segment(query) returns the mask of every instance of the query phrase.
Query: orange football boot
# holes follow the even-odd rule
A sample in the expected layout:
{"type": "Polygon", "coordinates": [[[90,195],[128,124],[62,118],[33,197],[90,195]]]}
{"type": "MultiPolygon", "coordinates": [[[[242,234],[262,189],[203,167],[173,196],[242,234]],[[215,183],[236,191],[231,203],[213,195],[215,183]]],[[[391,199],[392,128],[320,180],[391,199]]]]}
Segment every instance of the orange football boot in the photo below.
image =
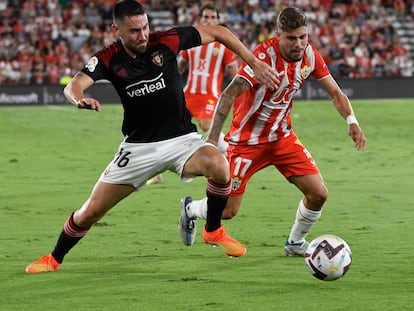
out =
{"type": "Polygon", "coordinates": [[[246,248],[240,243],[229,236],[226,232],[223,224],[221,227],[212,232],[207,232],[204,226],[203,237],[206,244],[214,245],[218,245],[222,247],[227,255],[231,257],[240,257],[246,253],[246,248]]]}
{"type": "Polygon", "coordinates": [[[56,271],[59,267],[60,265],[50,253],[49,255],[45,256],[43,256],[38,260],[28,265],[25,270],[28,273],[40,273],[45,272],[56,271]]]}

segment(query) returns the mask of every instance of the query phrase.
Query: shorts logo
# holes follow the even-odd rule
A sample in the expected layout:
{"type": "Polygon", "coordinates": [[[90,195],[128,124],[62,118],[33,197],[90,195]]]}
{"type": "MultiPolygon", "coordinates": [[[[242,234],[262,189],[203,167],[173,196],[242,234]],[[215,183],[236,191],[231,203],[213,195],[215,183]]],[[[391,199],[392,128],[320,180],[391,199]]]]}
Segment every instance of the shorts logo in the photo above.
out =
{"type": "Polygon", "coordinates": [[[156,65],[160,67],[164,66],[163,65],[163,59],[164,61],[163,55],[158,51],[156,51],[151,54],[152,62],[156,65]]]}
{"type": "Polygon", "coordinates": [[[95,72],[94,71],[98,63],[98,58],[96,56],[92,56],[94,57],[90,58],[88,62],[85,67],[91,72],[95,72]]]}
{"type": "Polygon", "coordinates": [[[242,181],[237,178],[234,178],[232,181],[232,191],[235,191],[239,189],[241,185],[242,181]]]}
{"type": "Polygon", "coordinates": [[[205,107],[205,112],[210,113],[214,113],[215,108],[216,104],[215,106],[216,101],[212,99],[208,99],[207,103],[205,107]]]}

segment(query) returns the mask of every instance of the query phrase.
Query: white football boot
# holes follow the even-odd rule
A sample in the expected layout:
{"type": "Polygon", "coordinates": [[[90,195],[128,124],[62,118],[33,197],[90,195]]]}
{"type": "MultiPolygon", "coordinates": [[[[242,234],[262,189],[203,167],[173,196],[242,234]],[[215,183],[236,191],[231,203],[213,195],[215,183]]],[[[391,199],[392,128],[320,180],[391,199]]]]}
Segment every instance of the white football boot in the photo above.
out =
{"type": "Polygon", "coordinates": [[[193,218],[189,217],[187,212],[188,206],[188,204],[194,200],[190,197],[186,197],[181,200],[181,214],[179,220],[179,233],[182,240],[184,244],[189,246],[193,244],[194,244],[196,235],[197,219],[198,218],[193,218]]]}
{"type": "Polygon", "coordinates": [[[305,256],[306,251],[309,245],[309,243],[308,242],[304,240],[299,242],[291,243],[287,240],[284,247],[285,251],[287,256],[305,256]]]}

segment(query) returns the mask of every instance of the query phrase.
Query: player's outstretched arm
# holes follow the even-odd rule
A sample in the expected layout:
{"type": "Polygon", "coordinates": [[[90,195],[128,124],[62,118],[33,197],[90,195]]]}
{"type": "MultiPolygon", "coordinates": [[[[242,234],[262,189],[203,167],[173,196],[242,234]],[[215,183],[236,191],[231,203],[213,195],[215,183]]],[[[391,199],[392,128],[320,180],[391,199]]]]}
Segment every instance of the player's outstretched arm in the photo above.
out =
{"type": "Polygon", "coordinates": [[[93,98],[85,98],[83,92],[86,89],[93,85],[94,81],[87,75],[79,71],[72,79],[68,85],[64,89],[64,94],[68,101],[72,104],[76,106],[80,109],[88,109],[92,110],[99,111],[101,106],[99,102],[93,98]]]}
{"type": "Polygon", "coordinates": [[[321,86],[327,91],[331,98],[336,108],[340,114],[346,121],[348,125],[348,134],[353,140],[355,144],[355,148],[358,150],[365,150],[367,145],[367,141],[363,131],[362,130],[353,111],[352,106],[350,102],[348,97],[342,91],[334,79],[331,75],[330,75],[320,80],[321,86]]]}
{"type": "Polygon", "coordinates": [[[279,81],[275,71],[267,64],[257,59],[254,55],[230,30],[223,26],[219,25],[198,25],[194,27],[200,32],[202,44],[206,44],[217,41],[223,44],[228,48],[241,57],[253,70],[255,79],[260,83],[273,90],[277,88],[279,81]]]}
{"type": "Polygon", "coordinates": [[[208,136],[207,141],[217,146],[221,131],[224,123],[234,103],[236,97],[240,95],[251,87],[249,83],[244,79],[238,76],[236,76],[225,89],[220,96],[213,118],[209,132],[208,136]]]}

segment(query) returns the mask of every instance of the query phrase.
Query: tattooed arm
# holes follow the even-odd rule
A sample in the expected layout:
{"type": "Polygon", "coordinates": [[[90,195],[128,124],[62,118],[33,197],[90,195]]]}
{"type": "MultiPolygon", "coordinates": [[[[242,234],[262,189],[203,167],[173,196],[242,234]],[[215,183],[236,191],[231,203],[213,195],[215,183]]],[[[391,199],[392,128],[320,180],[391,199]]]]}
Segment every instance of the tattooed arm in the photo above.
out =
{"type": "Polygon", "coordinates": [[[252,86],[243,78],[236,76],[222,93],[219,99],[211,125],[208,136],[207,141],[217,146],[219,137],[224,123],[234,103],[236,97],[240,95],[252,86]]]}

